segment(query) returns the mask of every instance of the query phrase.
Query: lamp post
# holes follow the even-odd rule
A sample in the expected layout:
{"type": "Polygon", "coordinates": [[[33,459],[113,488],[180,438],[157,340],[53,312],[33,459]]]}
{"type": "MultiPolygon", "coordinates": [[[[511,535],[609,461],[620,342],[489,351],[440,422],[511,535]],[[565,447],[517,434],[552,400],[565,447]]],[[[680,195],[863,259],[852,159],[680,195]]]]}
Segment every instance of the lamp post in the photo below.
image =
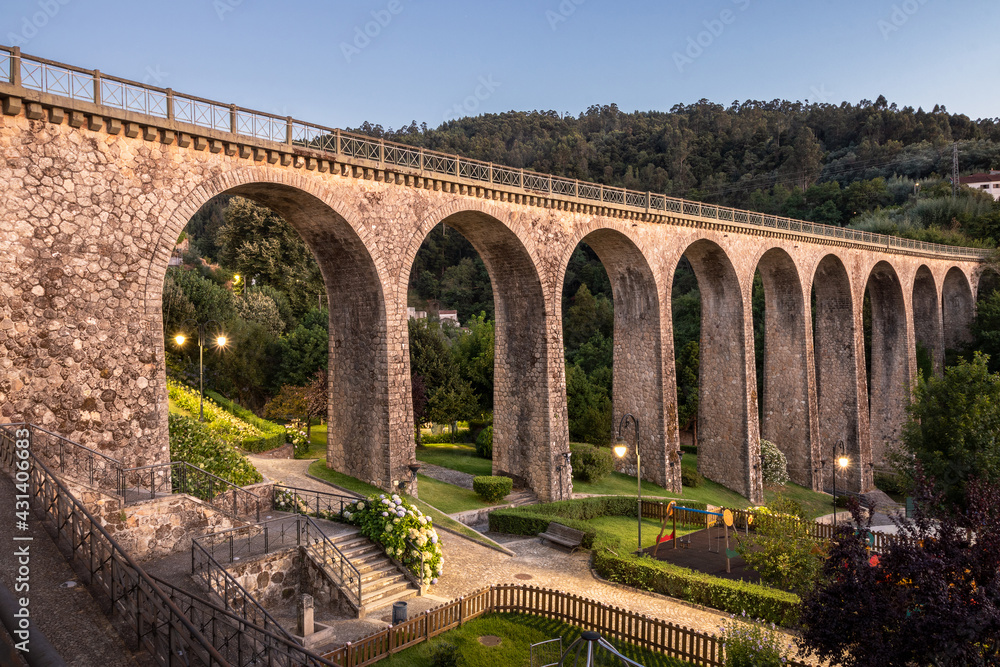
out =
{"type": "Polygon", "coordinates": [[[837,524],[837,505],[836,480],[837,468],[846,469],[850,462],[849,458],[846,456],[846,452],[843,440],[839,440],[834,447],[834,465],[832,470],[833,476],[833,496],[834,512],[833,523],[835,528],[837,524]]]}
{"type": "Polygon", "coordinates": [[[637,419],[630,413],[626,413],[621,419],[619,423],[617,440],[613,448],[615,455],[619,458],[623,458],[626,454],[628,450],[628,446],[622,437],[622,433],[627,420],[631,420],[634,426],[635,434],[635,448],[637,469],[637,503],[638,525],[638,549],[641,553],[642,548],[641,543],[642,510],[641,495],[641,460],[639,448],[639,424],[637,419]]]}
{"type": "MultiPolygon", "coordinates": [[[[199,352],[199,421],[204,422],[203,413],[204,383],[203,382],[203,354],[206,338],[206,332],[208,324],[215,324],[218,334],[215,339],[216,347],[226,347],[227,339],[222,330],[221,324],[215,320],[210,320],[203,322],[198,322],[192,319],[186,319],[183,324],[192,323],[197,328],[199,352]]],[[[178,346],[183,346],[188,338],[182,333],[176,335],[174,339],[178,346]]]]}

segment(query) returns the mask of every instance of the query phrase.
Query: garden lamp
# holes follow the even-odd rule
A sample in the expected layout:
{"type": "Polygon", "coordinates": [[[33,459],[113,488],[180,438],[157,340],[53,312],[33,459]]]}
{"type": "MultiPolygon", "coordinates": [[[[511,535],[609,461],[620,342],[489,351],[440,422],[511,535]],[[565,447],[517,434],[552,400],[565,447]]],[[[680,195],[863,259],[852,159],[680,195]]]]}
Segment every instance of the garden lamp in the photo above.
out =
{"type": "Polygon", "coordinates": [[[622,434],[627,421],[631,419],[635,432],[635,445],[637,481],[637,506],[638,528],[638,549],[640,553],[642,549],[641,531],[642,520],[641,483],[641,460],[639,448],[639,426],[638,421],[631,413],[627,413],[620,419],[618,430],[618,436],[613,449],[616,456],[621,459],[627,454],[628,446],[625,441],[622,434]]]}
{"type": "MultiPolygon", "coordinates": [[[[199,357],[199,421],[204,422],[203,402],[204,396],[203,367],[203,354],[206,338],[206,332],[208,325],[213,324],[219,332],[214,340],[217,347],[226,347],[228,340],[224,333],[221,332],[221,324],[215,320],[210,320],[203,322],[198,322],[192,319],[186,319],[183,324],[191,323],[195,325],[198,335],[199,357]]],[[[175,343],[180,347],[184,345],[187,339],[183,333],[179,333],[174,338],[175,343]]]]}

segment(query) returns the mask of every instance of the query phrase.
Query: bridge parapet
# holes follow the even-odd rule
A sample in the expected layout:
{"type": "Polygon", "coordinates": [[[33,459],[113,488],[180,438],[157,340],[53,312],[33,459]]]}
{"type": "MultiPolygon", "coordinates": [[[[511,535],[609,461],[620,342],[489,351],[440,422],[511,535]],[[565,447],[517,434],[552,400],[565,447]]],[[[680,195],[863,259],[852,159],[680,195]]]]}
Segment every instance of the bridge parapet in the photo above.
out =
{"type": "MultiPolygon", "coordinates": [[[[992,257],[992,250],[942,245],[682,199],[503,166],[352,133],[312,123],[214,101],[21,53],[18,47],[0,46],[0,94],[5,95],[4,114],[19,114],[22,101],[34,93],[63,98],[68,109],[102,113],[113,110],[160,120],[195,135],[208,130],[232,144],[250,140],[260,151],[246,145],[239,150],[241,157],[291,164],[293,155],[307,156],[298,166],[324,171],[340,164],[343,174],[379,178],[374,172],[394,171],[403,176],[407,185],[426,186],[414,179],[440,179],[459,186],[461,194],[471,194],[523,204],[635,219],[649,223],[730,226],[745,233],[784,235],[830,245],[848,245],[877,251],[979,261],[992,257]]],[[[107,123],[108,132],[117,133],[120,124],[107,123]]],[[[165,143],[180,139],[169,133],[165,143]]],[[[92,129],[100,128],[100,121],[91,121],[92,129]]]]}

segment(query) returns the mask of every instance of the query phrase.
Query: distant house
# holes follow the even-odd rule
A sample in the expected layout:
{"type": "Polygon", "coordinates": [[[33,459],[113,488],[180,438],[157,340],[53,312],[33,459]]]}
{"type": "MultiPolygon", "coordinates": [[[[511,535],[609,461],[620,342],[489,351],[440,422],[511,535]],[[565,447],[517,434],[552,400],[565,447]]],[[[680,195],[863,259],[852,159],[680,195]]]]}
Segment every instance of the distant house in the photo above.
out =
{"type": "Polygon", "coordinates": [[[960,184],[976,189],[987,190],[995,200],[1000,200],[1000,170],[992,170],[988,173],[978,173],[960,177],[959,180],[960,184]]]}
{"type": "Polygon", "coordinates": [[[413,307],[408,307],[408,319],[427,319],[427,311],[418,311],[413,307]]]}
{"type": "MultiPolygon", "coordinates": [[[[460,326],[457,310],[446,310],[442,309],[436,311],[438,318],[442,324],[446,324],[456,326],[460,326]]],[[[407,307],[408,319],[428,319],[428,311],[418,310],[414,307],[407,307]]],[[[433,316],[434,311],[430,312],[433,316]]]]}
{"type": "Polygon", "coordinates": [[[442,324],[445,323],[454,323],[455,327],[460,325],[457,313],[457,310],[443,310],[439,310],[439,318],[442,324]]]}

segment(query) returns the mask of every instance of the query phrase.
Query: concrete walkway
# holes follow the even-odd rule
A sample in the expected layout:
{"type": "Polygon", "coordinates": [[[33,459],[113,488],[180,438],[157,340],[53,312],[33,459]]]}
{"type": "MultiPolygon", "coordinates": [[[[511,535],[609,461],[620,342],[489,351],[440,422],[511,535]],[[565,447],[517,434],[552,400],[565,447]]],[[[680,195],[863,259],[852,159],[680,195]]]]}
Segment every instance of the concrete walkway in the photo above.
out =
{"type": "Polygon", "coordinates": [[[473,475],[427,463],[421,463],[420,473],[437,480],[448,483],[471,490],[473,489],[473,475]]]}

